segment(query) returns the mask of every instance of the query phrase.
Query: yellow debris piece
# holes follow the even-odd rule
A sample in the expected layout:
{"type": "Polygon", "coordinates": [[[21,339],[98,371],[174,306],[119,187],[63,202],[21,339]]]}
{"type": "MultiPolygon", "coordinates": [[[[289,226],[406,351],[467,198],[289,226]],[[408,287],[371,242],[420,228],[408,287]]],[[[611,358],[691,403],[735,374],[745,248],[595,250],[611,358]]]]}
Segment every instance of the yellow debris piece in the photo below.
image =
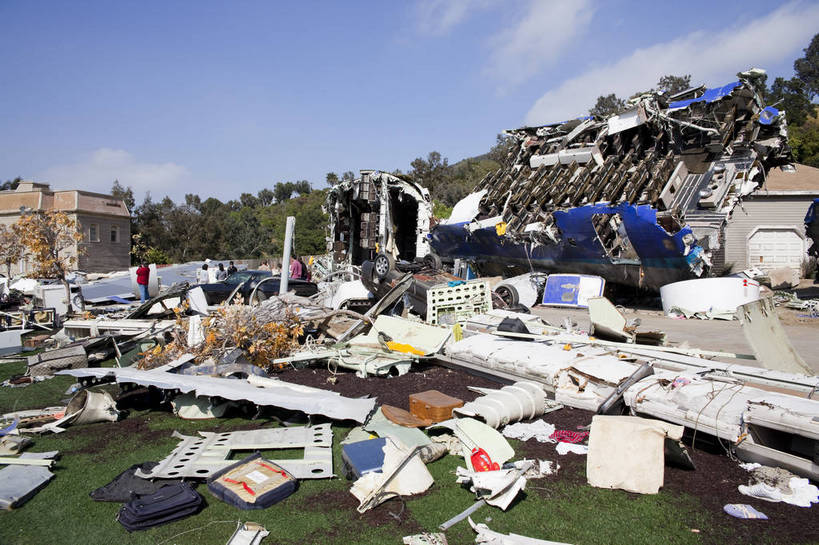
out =
{"type": "Polygon", "coordinates": [[[386,344],[389,349],[393,351],[404,353],[409,353],[422,356],[426,353],[408,344],[405,344],[392,341],[388,341],[386,344]]]}

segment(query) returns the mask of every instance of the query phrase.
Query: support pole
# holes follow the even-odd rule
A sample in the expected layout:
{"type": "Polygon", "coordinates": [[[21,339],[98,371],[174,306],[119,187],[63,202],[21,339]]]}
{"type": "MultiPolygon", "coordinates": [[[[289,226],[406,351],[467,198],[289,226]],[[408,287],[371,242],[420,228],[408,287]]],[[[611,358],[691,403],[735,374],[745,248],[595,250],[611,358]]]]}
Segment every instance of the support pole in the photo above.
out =
{"type": "Polygon", "coordinates": [[[286,228],[282,261],[279,295],[287,293],[288,286],[289,266],[289,261],[291,254],[292,241],[295,223],[295,217],[289,216],[286,221],[286,228]]]}

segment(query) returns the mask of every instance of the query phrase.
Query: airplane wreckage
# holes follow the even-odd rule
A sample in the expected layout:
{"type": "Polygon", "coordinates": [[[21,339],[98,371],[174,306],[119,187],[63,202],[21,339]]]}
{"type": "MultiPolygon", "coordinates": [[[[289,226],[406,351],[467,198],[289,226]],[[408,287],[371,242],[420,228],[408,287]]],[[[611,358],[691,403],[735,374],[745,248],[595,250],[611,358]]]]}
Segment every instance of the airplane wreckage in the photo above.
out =
{"type": "Polygon", "coordinates": [[[359,264],[366,259],[382,259],[388,268],[394,260],[438,262],[437,255],[447,263],[459,258],[471,264],[480,274],[510,276],[531,271],[589,273],[604,277],[608,282],[657,290],[663,285],[720,271],[723,266],[721,247],[724,228],[741,199],[762,186],[770,168],[792,169],[785,113],[765,104],[752,83],[764,72],[755,69],[741,74],[740,80],[714,89],[694,88],[672,96],[651,93],[632,99],[630,108],[605,120],[587,117],[547,125],[506,131],[515,140],[504,167],[486,176],[469,195],[456,204],[450,218],[431,228],[431,202],[427,190],[413,182],[378,171],[362,171],[362,178],[335,185],[328,196],[326,209],[331,215],[330,247],[336,263],[359,264]]]}

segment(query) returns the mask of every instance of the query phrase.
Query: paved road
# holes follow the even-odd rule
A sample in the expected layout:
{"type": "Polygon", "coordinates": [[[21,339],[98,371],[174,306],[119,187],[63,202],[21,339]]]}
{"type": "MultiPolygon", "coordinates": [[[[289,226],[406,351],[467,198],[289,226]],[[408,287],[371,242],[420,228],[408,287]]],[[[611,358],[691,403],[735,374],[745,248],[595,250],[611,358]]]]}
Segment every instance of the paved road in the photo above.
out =
{"type": "MultiPolygon", "coordinates": [[[[738,321],[708,320],[682,320],[665,317],[660,311],[628,310],[623,313],[628,320],[639,317],[641,321],[640,330],[660,330],[666,332],[668,341],[674,343],[688,343],[690,347],[712,350],[748,354],[754,354],[745,338],[738,321]]],[[[783,326],[793,346],[811,368],[819,375],[819,319],[803,319],[801,323],[796,323],[796,312],[783,309],[788,325],[783,326]]],[[[567,316],[572,318],[579,328],[585,330],[589,328],[588,312],[583,309],[577,309],[546,307],[535,307],[532,311],[553,325],[559,326],[567,316]]],[[[748,365],[759,365],[753,360],[724,359],[723,361],[748,365]]]]}

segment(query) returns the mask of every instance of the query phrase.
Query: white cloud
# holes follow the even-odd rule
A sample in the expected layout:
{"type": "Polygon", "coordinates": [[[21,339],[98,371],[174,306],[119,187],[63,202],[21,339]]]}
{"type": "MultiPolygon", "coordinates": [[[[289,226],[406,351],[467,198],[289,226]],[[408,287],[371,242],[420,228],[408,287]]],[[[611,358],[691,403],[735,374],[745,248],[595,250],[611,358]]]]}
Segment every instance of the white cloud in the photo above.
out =
{"type": "Polygon", "coordinates": [[[566,49],[573,44],[573,39],[579,36],[590,24],[594,11],[591,0],[531,0],[525,15],[511,27],[501,31],[490,40],[492,50],[484,73],[501,81],[501,88],[513,87],[525,81],[559,59],[566,49]]]}
{"type": "Polygon", "coordinates": [[[438,35],[444,34],[462,22],[470,15],[479,10],[485,9],[497,0],[421,0],[415,6],[417,27],[424,33],[438,35]]]}
{"type": "Polygon", "coordinates": [[[819,28],[819,4],[790,3],[753,21],[725,29],[719,32],[697,32],[635,51],[611,64],[597,67],[564,82],[539,98],[526,115],[525,124],[534,125],[552,122],[585,114],[599,95],[614,93],[620,96],[628,96],[634,92],[654,86],[663,74],[693,74],[693,82],[715,85],[726,83],[738,72],[754,66],[763,68],[769,64],[796,57],[819,28]]]}
{"type": "Polygon", "coordinates": [[[106,148],[100,148],[80,158],[76,163],[53,166],[42,172],[37,178],[57,189],[81,189],[105,193],[109,192],[114,181],[118,179],[121,185],[132,187],[138,200],[149,190],[154,198],[161,198],[167,195],[177,198],[189,191],[190,173],[185,167],[172,162],[160,163],[142,162],[125,150],[106,148]]]}

